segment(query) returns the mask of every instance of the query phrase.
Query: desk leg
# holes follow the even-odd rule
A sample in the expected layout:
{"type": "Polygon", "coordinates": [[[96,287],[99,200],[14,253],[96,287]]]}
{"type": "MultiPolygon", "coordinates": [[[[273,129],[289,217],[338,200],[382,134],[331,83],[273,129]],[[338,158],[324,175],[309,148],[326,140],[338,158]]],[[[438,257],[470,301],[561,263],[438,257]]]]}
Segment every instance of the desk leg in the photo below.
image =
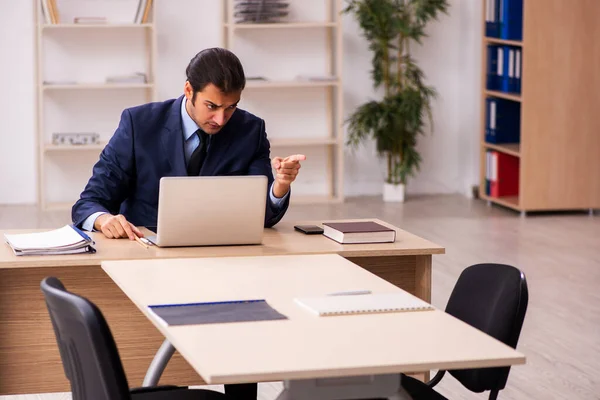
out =
{"type": "MultiPolygon", "coordinates": [[[[141,386],[143,378],[153,358],[164,339],[160,333],[102,270],[99,266],[71,266],[61,267],[0,269],[0,395],[70,392],[70,386],[65,376],[56,341],[40,286],[41,280],[47,276],[55,276],[63,282],[68,290],[88,298],[99,307],[108,323],[116,342],[130,387],[141,386]]],[[[201,378],[176,351],[162,377],[160,384],[199,385],[205,384],[201,378]]]]}
{"type": "Polygon", "coordinates": [[[159,350],[157,352],[149,367],[143,382],[142,387],[152,387],[157,386],[163,373],[169,362],[176,350],[169,340],[165,339],[159,350]]]}
{"type": "MultiPolygon", "coordinates": [[[[430,303],[431,303],[432,273],[432,255],[421,255],[416,257],[415,284],[415,295],[420,298],[430,303]]],[[[430,371],[425,371],[423,374],[423,381],[427,383],[430,379],[430,371]]]]}

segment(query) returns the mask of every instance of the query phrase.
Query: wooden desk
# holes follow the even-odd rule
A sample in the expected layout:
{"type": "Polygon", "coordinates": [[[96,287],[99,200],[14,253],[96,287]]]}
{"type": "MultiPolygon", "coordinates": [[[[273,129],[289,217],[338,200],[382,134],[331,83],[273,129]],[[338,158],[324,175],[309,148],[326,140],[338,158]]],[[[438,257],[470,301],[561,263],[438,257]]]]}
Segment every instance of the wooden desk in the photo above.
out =
{"type": "MultiPolygon", "coordinates": [[[[88,298],[99,306],[107,320],[117,343],[130,386],[139,386],[153,357],[163,338],[100,268],[101,261],[144,259],[173,259],[185,257],[215,257],[311,254],[339,254],[371,272],[427,301],[431,300],[431,260],[433,254],[444,254],[445,248],[397,228],[396,242],[387,244],[341,245],[323,236],[307,235],[294,231],[293,226],[298,223],[315,223],[314,221],[282,222],[266,230],[262,245],[179,248],[143,248],[136,242],[125,240],[110,240],[94,233],[98,252],[92,255],[77,255],[34,257],[15,257],[6,243],[0,246],[0,395],[55,392],[69,391],[69,385],[64,375],[55,339],[39,285],[44,276],[55,276],[62,280],[68,289],[88,298]]],[[[199,377],[180,355],[176,354],[167,367],[160,383],[201,384],[199,377]]]]}
{"type": "Polygon", "coordinates": [[[426,311],[319,317],[294,302],[294,297],[323,296],[328,293],[367,288],[374,293],[400,292],[398,288],[337,255],[330,254],[291,256],[186,259],[103,262],[102,267],[115,282],[156,327],[190,363],[206,382],[214,384],[306,379],[418,372],[433,369],[455,369],[506,366],[525,363],[525,357],[510,347],[442,311],[426,311]],[[155,314],[148,311],[147,305],[238,300],[265,299],[269,305],[289,318],[285,320],[199,325],[165,326],[155,314]]]}

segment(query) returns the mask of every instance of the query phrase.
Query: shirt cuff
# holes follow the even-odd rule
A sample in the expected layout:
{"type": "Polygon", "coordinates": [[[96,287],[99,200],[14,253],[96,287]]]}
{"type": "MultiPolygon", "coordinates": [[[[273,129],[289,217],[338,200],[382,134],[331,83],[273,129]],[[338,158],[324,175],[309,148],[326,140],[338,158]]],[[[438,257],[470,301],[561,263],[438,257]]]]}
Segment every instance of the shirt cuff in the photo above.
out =
{"type": "Polygon", "coordinates": [[[86,231],[94,231],[94,224],[96,219],[101,215],[107,213],[105,212],[96,212],[88,217],[83,223],[82,225],[82,229],[86,231]]]}
{"type": "Polygon", "coordinates": [[[288,191],[282,198],[278,198],[274,195],[273,190],[274,182],[271,186],[271,188],[269,191],[270,198],[272,203],[275,207],[280,207],[282,203],[286,200],[289,195],[289,189],[288,191]]]}

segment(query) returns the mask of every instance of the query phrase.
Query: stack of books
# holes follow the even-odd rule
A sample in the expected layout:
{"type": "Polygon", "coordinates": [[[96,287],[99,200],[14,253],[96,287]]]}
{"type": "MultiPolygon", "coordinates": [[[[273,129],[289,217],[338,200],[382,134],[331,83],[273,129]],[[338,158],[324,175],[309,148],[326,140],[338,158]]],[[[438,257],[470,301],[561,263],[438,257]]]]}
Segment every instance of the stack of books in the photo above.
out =
{"type": "Polygon", "coordinates": [[[286,17],[288,16],[288,10],[289,2],[280,0],[237,0],[234,6],[234,18],[236,18],[236,23],[271,23],[284,22],[286,17]]]}
{"type": "Polygon", "coordinates": [[[145,73],[138,72],[134,73],[121,75],[111,75],[106,78],[106,83],[112,83],[123,84],[127,83],[132,84],[132,83],[143,84],[148,82],[147,76],[145,73]]]}

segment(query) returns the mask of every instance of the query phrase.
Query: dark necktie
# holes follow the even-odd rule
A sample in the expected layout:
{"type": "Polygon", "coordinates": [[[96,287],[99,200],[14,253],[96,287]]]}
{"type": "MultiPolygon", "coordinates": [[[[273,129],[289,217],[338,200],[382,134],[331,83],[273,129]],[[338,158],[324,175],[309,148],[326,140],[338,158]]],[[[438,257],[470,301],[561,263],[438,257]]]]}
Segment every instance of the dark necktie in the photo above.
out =
{"type": "Polygon", "coordinates": [[[194,133],[200,138],[200,143],[197,147],[192,154],[188,163],[187,171],[189,176],[198,176],[202,166],[207,154],[207,149],[208,135],[204,132],[199,129],[194,133]]]}

